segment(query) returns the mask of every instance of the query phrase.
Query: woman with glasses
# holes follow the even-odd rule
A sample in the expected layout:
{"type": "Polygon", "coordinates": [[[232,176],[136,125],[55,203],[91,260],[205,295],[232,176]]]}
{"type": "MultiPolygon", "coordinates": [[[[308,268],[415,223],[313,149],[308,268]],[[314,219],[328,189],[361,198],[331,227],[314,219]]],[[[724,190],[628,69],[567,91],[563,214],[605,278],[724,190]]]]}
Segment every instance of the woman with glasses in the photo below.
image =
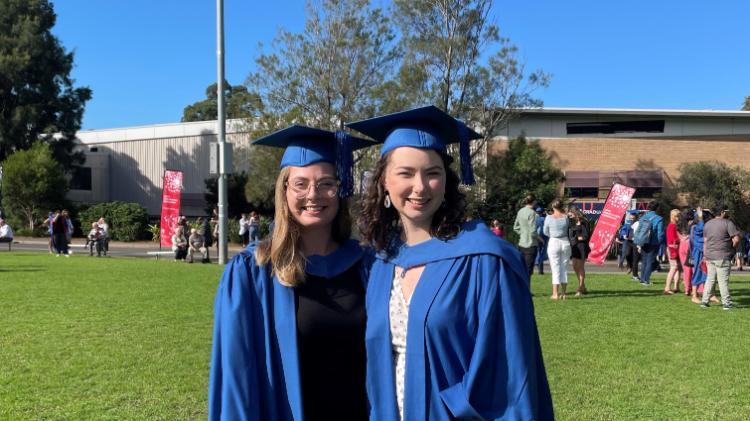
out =
{"type": "Polygon", "coordinates": [[[350,183],[344,157],[355,148],[367,146],[369,142],[345,135],[299,126],[293,126],[257,140],[254,144],[285,148],[275,191],[275,226],[270,238],[251,245],[232,259],[225,269],[219,286],[215,303],[215,322],[209,393],[209,418],[265,420],[334,419],[365,420],[368,414],[365,384],[365,281],[362,249],[350,236],[351,227],[347,201],[339,196],[347,196],[350,183]]]}
{"type": "Polygon", "coordinates": [[[459,187],[459,179],[450,167],[451,159],[446,152],[446,144],[462,138],[462,179],[466,182],[472,178],[468,161],[468,140],[479,135],[433,106],[349,124],[352,128],[384,143],[379,160],[367,189],[359,225],[362,238],[378,252],[369,276],[367,295],[367,381],[371,420],[525,419],[545,420],[553,418],[551,399],[543,364],[525,265],[515,248],[495,235],[483,224],[476,221],[465,222],[465,198],[459,187]]]}

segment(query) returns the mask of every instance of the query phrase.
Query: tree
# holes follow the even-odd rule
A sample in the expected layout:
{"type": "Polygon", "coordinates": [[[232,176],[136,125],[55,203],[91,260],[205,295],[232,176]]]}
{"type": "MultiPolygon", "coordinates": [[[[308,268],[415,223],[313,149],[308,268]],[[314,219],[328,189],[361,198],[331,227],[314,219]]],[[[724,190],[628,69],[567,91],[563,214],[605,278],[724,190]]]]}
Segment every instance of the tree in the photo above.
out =
{"type": "Polygon", "coordinates": [[[57,162],[47,144],[37,140],[29,150],[20,150],[12,154],[2,163],[3,173],[2,199],[4,208],[17,217],[22,217],[29,229],[33,230],[37,220],[44,218],[48,210],[61,206],[65,201],[65,196],[68,190],[68,183],[62,165],[57,162]]]}
{"type": "MultiPolygon", "coordinates": [[[[273,51],[261,54],[257,60],[257,71],[248,77],[247,85],[251,93],[258,96],[262,102],[261,111],[250,129],[252,138],[256,138],[291,124],[300,124],[330,130],[343,129],[345,123],[390,111],[386,106],[394,103],[388,99],[396,87],[388,83],[400,53],[394,42],[395,37],[388,17],[378,8],[371,8],[368,0],[321,0],[307,5],[307,20],[304,32],[294,33],[282,29],[272,44],[273,51]]],[[[254,206],[263,207],[273,203],[273,191],[280,153],[263,147],[251,147],[248,184],[246,190],[247,198],[254,206]]]]}
{"type": "Polygon", "coordinates": [[[540,203],[550,203],[558,194],[558,187],[563,178],[563,172],[553,165],[552,157],[543,149],[538,140],[529,141],[523,136],[510,140],[506,151],[489,157],[486,169],[487,191],[485,206],[478,210],[479,215],[486,219],[497,219],[506,224],[512,223],[524,197],[532,192],[540,203]]]}
{"type": "Polygon", "coordinates": [[[85,104],[91,97],[91,90],[86,87],[75,88],[69,74],[73,66],[74,55],[66,51],[51,31],[56,19],[52,4],[47,0],[5,0],[0,3],[0,160],[4,159],[15,151],[29,149],[38,139],[50,144],[53,156],[66,170],[84,161],[83,153],[73,151],[75,134],[80,128],[85,104]]]}
{"type": "MultiPolygon", "coordinates": [[[[231,218],[239,218],[240,214],[249,211],[250,206],[245,197],[245,187],[248,181],[247,173],[241,172],[228,175],[227,191],[228,215],[231,218]]],[[[217,206],[218,200],[218,177],[213,177],[205,180],[206,192],[204,195],[207,205],[206,211],[208,215],[212,215],[212,210],[217,206]]]]}
{"type": "Polygon", "coordinates": [[[482,150],[498,129],[504,126],[521,108],[542,106],[542,102],[532,97],[533,90],[549,85],[550,76],[540,70],[525,75],[525,66],[517,58],[518,49],[506,38],[501,37],[499,29],[489,18],[493,0],[394,0],[395,14],[406,45],[406,59],[401,65],[408,69],[399,74],[421,79],[418,83],[410,82],[422,91],[415,94],[416,99],[430,102],[452,115],[465,120],[468,124],[481,130],[484,136],[475,145],[475,155],[482,150]]]}
{"type": "Polygon", "coordinates": [[[750,173],[740,167],[730,167],[722,162],[714,161],[701,161],[692,163],[684,163],[679,167],[680,175],[676,181],[677,188],[683,195],[689,205],[695,207],[702,206],[716,211],[716,206],[723,204],[729,206],[731,217],[741,228],[746,229],[750,220],[750,173]]]}
{"type": "MultiPolygon", "coordinates": [[[[257,117],[258,107],[261,106],[261,101],[257,94],[250,94],[245,86],[232,86],[225,81],[224,85],[225,97],[225,105],[226,117],[232,119],[257,117]]],[[[206,90],[206,99],[195,103],[184,108],[182,122],[204,121],[215,120],[218,118],[218,105],[217,84],[213,82],[206,90]]]]}
{"type": "Polygon", "coordinates": [[[750,96],[746,96],[743,103],[742,110],[745,111],[750,111],[750,96]]]}

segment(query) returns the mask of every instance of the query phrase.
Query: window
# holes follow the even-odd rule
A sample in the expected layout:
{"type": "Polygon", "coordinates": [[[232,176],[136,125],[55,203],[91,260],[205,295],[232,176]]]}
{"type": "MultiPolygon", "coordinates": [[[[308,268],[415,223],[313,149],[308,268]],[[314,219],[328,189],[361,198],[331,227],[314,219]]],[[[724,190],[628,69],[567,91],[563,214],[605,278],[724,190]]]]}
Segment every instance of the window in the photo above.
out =
{"type": "Polygon", "coordinates": [[[598,187],[568,187],[566,192],[568,197],[581,198],[597,198],[599,190],[598,187]]]}
{"type": "Polygon", "coordinates": [[[657,193],[661,193],[662,189],[661,187],[636,187],[636,190],[632,198],[654,198],[657,193]]]}
{"type": "Polygon", "coordinates": [[[645,120],[643,121],[624,121],[602,122],[570,123],[566,124],[567,134],[614,134],[618,133],[649,132],[664,133],[665,120],[645,120]]]}
{"type": "Polygon", "coordinates": [[[85,190],[89,191],[92,190],[92,173],[91,168],[85,167],[78,167],[73,169],[72,173],[72,177],[70,183],[70,188],[73,190],[85,190]]]}

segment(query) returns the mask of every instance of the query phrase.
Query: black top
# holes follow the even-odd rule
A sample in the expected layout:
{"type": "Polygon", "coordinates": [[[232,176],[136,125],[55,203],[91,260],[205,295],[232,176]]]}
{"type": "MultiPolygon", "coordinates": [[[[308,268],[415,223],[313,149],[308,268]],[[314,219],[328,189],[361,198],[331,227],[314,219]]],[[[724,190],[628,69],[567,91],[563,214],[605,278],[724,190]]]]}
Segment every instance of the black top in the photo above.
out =
{"type": "Polygon", "coordinates": [[[360,274],[360,262],[336,277],[328,279],[307,274],[305,282],[295,288],[295,299],[300,376],[304,417],[307,421],[328,420],[368,420],[368,409],[365,384],[366,363],[365,348],[365,290],[360,274]]]}
{"type": "Polygon", "coordinates": [[[583,222],[578,226],[575,221],[570,221],[568,234],[571,245],[575,246],[579,243],[583,243],[588,244],[590,232],[587,222],[583,222]],[[583,237],[583,240],[578,240],[578,237],[583,237]]]}

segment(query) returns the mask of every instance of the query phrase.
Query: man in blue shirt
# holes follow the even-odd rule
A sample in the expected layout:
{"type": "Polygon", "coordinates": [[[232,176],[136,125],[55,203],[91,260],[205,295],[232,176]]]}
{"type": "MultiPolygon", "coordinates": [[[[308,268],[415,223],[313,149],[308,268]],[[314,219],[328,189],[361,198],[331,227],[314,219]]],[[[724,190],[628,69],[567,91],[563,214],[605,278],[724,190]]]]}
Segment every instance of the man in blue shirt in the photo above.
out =
{"type": "Polygon", "coordinates": [[[648,243],[641,246],[641,261],[643,262],[640,280],[644,286],[651,286],[650,277],[653,270],[653,265],[661,243],[665,242],[665,231],[663,218],[656,213],[660,204],[656,201],[651,201],[648,205],[648,211],[640,220],[640,224],[651,223],[651,234],[648,243]]]}

